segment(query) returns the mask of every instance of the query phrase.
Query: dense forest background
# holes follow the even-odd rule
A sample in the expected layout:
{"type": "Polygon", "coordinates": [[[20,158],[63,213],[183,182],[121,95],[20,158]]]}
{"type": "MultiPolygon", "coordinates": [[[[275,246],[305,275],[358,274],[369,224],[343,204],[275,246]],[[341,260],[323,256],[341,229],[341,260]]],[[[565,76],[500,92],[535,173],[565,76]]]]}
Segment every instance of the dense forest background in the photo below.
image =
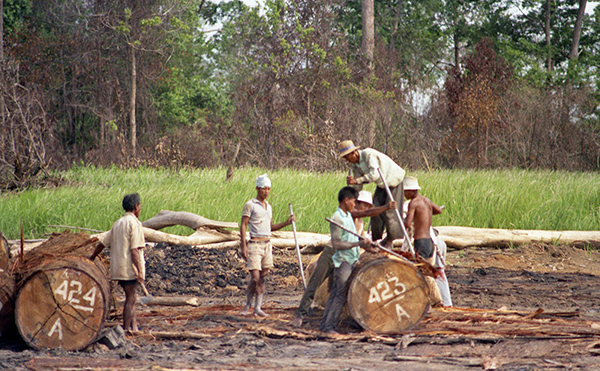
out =
{"type": "Polygon", "coordinates": [[[592,171],[600,170],[600,7],[583,0],[293,0],[267,0],[253,8],[240,1],[173,0],[3,0],[0,48],[0,182],[3,189],[19,187],[53,169],[64,169],[76,164],[92,165],[202,167],[255,165],[272,169],[286,167],[323,171],[343,167],[336,157],[336,143],[347,138],[362,146],[380,149],[408,169],[437,168],[511,168],[592,171]]]}

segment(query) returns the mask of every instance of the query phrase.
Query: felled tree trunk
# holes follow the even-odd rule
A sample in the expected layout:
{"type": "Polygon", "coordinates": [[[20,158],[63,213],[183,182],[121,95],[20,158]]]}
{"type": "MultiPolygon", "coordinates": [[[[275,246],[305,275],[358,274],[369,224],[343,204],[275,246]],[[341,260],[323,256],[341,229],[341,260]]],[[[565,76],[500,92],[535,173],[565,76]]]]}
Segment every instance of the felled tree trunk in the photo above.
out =
{"type": "Polygon", "coordinates": [[[142,223],[142,226],[156,230],[175,225],[179,225],[186,226],[192,229],[196,230],[201,227],[232,228],[238,228],[238,224],[235,222],[229,222],[215,221],[190,212],[162,210],[155,216],[147,220],[142,223]]]}
{"type": "Polygon", "coordinates": [[[556,244],[566,244],[576,246],[592,246],[600,249],[600,231],[557,231],[535,230],[518,230],[496,229],[477,228],[446,226],[436,227],[443,239],[450,248],[461,249],[468,247],[508,247],[514,245],[529,244],[537,242],[556,244]]]}

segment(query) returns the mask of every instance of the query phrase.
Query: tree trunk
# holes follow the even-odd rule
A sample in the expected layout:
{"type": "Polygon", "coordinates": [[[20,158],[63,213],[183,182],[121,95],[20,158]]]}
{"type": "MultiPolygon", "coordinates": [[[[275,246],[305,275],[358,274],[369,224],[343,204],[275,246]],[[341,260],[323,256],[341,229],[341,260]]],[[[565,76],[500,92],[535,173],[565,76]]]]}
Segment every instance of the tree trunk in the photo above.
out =
{"type": "Polygon", "coordinates": [[[470,247],[509,247],[514,245],[527,244],[538,242],[555,244],[560,243],[562,244],[600,247],[600,231],[557,231],[535,230],[517,230],[478,228],[448,226],[433,227],[438,230],[440,235],[449,247],[459,249],[470,247]]]}
{"type": "Polygon", "coordinates": [[[137,131],[136,124],[136,104],[137,82],[136,60],[135,53],[135,49],[133,45],[131,45],[131,85],[130,108],[130,128],[131,144],[133,156],[137,155],[136,154],[136,147],[137,139],[136,135],[137,131]]]}
{"type": "Polygon", "coordinates": [[[577,14],[577,18],[575,23],[572,44],[569,58],[571,62],[578,59],[578,54],[580,35],[581,37],[582,24],[585,13],[586,3],[587,5],[587,0],[579,0],[579,9],[577,14]]]}
{"type": "Polygon", "coordinates": [[[553,68],[552,65],[552,54],[551,41],[550,26],[551,12],[553,0],[546,0],[546,10],[544,27],[544,31],[546,40],[547,58],[546,65],[547,63],[547,71],[551,72],[553,68]]]}
{"type": "Polygon", "coordinates": [[[226,222],[216,221],[188,212],[177,212],[166,210],[162,210],[155,216],[143,222],[142,225],[145,227],[157,230],[167,227],[177,225],[185,226],[195,230],[199,229],[201,227],[234,228],[238,228],[238,223],[234,222],[226,222]]]}
{"type": "Polygon", "coordinates": [[[362,0],[362,42],[361,49],[363,56],[369,61],[369,65],[371,69],[373,59],[374,43],[374,0],[362,0]]]}
{"type": "Polygon", "coordinates": [[[391,50],[395,50],[395,44],[396,36],[398,29],[399,25],[400,15],[403,4],[403,0],[399,0],[398,3],[394,16],[391,35],[390,36],[390,42],[389,49],[391,50]]]}

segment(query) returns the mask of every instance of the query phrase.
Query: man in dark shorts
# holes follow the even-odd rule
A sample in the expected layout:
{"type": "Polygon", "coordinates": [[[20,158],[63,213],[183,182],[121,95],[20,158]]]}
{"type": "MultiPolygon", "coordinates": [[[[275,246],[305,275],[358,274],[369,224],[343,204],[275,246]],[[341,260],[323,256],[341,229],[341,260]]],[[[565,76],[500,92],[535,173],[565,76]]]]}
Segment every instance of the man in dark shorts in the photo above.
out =
{"type": "Polygon", "coordinates": [[[142,225],[138,218],[141,211],[141,202],[140,197],[137,193],[126,195],[123,199],[122,206],[126,212],[124,216],[117,220],[110,231],[99,237],[99,242],[90,258],[92,260],[106,247],[110,247],[110,271],[111,279],[118,281],[125,292],[126,297],[123,312],[123,328],[127,331],[139,331],[135,312],[136,290],[138,282],[142,283],[145,279],[145,266],[143,249],[145,246],[145,242],[142,225]]]}
{"type": "Polygon", "coordinates": [[[430,234],[430,228],[432,224],[432,216],[442,213],[442,208],[434,203],[428,198],[418,193],[420,188],[416,177],[405,177],[403,182],[405,197],[410,201],[405,220],[406,229],[413,228],[414,247],[415,253],[433,264],[435,261],[435,246],[430,234]]]}

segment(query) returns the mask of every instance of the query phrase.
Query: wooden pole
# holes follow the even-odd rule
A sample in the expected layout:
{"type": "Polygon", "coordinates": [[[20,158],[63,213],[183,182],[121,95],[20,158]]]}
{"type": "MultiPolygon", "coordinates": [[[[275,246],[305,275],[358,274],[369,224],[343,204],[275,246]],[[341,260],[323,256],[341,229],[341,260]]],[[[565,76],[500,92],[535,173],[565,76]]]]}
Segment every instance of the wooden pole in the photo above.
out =
{"type": "MultiPolygon", "coordinates": [[[[299,264],[300,271],[304,288],[306,290],[307,285],[304,273],[304,271],[301,258],[301,254],[298,242],[298,238],[297,237],[295,221],[292,220],[292,224],[295,243],[295,247],[299,264]]],[[[289,208],[290,216],[294,216],[293,212],[292,205],[293,204],[289,203],[289,208]]]]}
{"type": "MultiPolygon", "coordinates": [[[[407,243],[409,247],[410,251],[414,256],[415,252],[412,245],[402,218],[397,208],[395,208],[395,213],[404,235],[405,240],[407,243]]],[[[380,169],[378,167],[377,170],[384,185],[387,193],[390,200],[394,200],[394,198],[380,169]]]]}

